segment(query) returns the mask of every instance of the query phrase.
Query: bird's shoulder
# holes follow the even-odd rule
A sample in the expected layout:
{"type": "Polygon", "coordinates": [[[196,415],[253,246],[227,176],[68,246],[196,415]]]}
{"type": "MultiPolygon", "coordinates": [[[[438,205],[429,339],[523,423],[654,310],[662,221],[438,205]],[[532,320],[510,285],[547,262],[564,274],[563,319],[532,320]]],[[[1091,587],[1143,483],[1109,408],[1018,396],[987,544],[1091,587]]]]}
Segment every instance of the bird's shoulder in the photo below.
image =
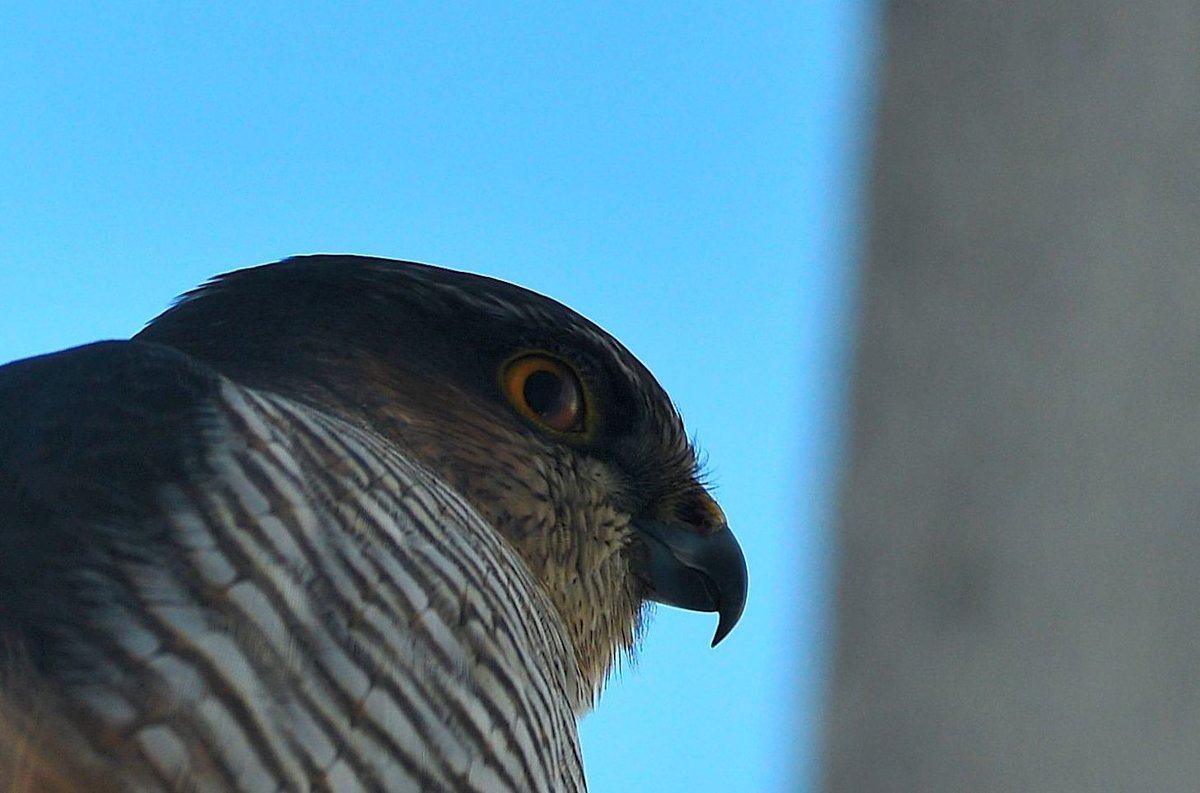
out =
{"type": "Polygon", "coordinates": [[[112,341],[100,342],[10,363],[0,369],[0,469],[5,477],[5,495],[16,489],[32,498],[69,510],[102,506],[134,508],[165,479],[183,476],[183,468],[205,441],[202,425],[204,414],[218,388],[219,374],[174,349],[153,343],[112,341]]]}
{"type": "Polygon", "coordinates": [[[462,779],[513,789],[569,788],[581,775],[570,703],[576,696],[564,631],[551,605],[514,553],[463,499],[394,445],[348,419],[278,395],[240,386],[176,350],[147,342],[106,342],[0,366],[0,636],[19,649],[36,674],[52,683],[85,679],[90,717],[133,739],[150,759],[162,741],[198,741],[231,786],[272,778],[286,787],[308,777],[329,746],[340,745],[340,771],[376,785],[405,765],[418,786],[462,779]],[[206,701],[243,715],[242,733],[226,732],[206,701]],[[503,733],[514,752],[494,755],[485,744],[503,733]],[[424,767],[424,757],[441,757],[448,766],[424,767]],[[439,750],[465,746],[465,756],[439,750]]]}
{"type": "MultiPolygon", "coordinates": [[[[56,610],[70,614],[70,571],[88,568],[95,557],[121,538],[142,543],[147,554],[154,550],[154,537],[134,530],[150,526],[157,511],[156,494],[167,481],[184,479],[207,441],[201,426],[220,377],[177,351],[159,345],[117,341],[96,343],[0,366],[0,628],[6,632],[25,629],[35,634],[45,633],[56,610]]],[[[36,651],[51,636],[26,636],[25,648],[36,651]]]]}

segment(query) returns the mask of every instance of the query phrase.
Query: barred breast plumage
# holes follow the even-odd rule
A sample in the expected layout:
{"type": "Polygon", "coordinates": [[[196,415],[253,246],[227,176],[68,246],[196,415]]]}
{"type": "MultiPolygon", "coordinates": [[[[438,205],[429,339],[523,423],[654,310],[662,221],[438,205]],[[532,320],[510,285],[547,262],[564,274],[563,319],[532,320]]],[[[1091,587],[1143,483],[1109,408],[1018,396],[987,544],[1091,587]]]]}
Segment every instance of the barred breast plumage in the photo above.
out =
{"type": "Polygon", "coordinates": [[[8,657],[1,679],[0,773],[29,790],[250,791],[569,791],[585,789],[574,719],[589,708],[617,652],[630,646],[647,599],[722,613],[718,639],[737,619],[745,597],[745,565],[720,512],[696,480],[695,460],[672,406],[640,364],[604,332],[550,300],[489,279],[420,266],[354,257],[313,257],[228,275],[187,298],[131,342],[105,342],[0,368],[0,630],[8,657]]]}

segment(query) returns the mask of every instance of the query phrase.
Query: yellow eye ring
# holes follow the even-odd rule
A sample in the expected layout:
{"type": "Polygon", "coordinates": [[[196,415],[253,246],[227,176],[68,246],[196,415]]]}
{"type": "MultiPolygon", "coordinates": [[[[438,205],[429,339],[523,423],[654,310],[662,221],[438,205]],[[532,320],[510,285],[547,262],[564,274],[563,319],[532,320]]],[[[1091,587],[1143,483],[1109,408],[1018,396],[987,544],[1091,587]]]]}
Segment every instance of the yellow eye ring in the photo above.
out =
{"type": "Polygon", "coordinates": [[[583,435],[588,429],[587,400],[586,392],[575,370],[561,359],[539,352],[522,354],[509,360],[501,370],[501,386],[508,401],[522,416],[539,426],[558,433],[583,435]]]}

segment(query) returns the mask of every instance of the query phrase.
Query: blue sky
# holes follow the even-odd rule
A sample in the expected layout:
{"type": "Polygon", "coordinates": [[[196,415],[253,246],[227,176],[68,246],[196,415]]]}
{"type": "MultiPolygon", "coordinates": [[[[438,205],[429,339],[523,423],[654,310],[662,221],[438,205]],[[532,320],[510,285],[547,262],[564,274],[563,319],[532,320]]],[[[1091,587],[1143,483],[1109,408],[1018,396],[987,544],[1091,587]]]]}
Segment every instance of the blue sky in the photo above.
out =
{"type": "Polygon", "coordinates": [[[310,251],[354,252],[419,260],[499,276],[558,298],[608,328],[653,370],[676,401],[707,455],[719,498],[747,552],[752,582],[744,621],[718,649],[708,648],[716,617],[660,608],[636,663],[623,669],[581,728],[593,793],[653,791],[786,791],[813,788],[822,673],[828,663],[832,505],[845,395],[876,9],[864,0],[726,4],[178,3],[7,3],[0,38],[0,218],[0,361],[134,332],[178,294],[215,273],[310,251]]]}

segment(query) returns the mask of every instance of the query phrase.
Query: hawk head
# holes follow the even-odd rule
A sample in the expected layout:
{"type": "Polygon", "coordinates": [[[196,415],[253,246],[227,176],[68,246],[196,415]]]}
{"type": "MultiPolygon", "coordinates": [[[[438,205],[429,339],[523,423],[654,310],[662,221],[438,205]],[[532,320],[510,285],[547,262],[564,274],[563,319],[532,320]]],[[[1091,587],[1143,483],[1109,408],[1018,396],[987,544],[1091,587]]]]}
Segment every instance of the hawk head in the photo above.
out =
{"type": "Polygon", "coordinates": [[[188,294],[136,338],[172,346],[206,363],[238,383],[290,397],[372,429],[455,488],[517,550],[558,611],[572,641],[580,674],[598,688],[620,651],[633,648],[648,600],[720,614],[714,644],[730,632],[743,610],[747,584],[745,561],[719,507],[699,481],[696,456],[672,402],[647,369],[610,335],[580,315],[547,297],[494,279],[412,263],[353,256],[308,256],[226,274],[188,294]]]}

